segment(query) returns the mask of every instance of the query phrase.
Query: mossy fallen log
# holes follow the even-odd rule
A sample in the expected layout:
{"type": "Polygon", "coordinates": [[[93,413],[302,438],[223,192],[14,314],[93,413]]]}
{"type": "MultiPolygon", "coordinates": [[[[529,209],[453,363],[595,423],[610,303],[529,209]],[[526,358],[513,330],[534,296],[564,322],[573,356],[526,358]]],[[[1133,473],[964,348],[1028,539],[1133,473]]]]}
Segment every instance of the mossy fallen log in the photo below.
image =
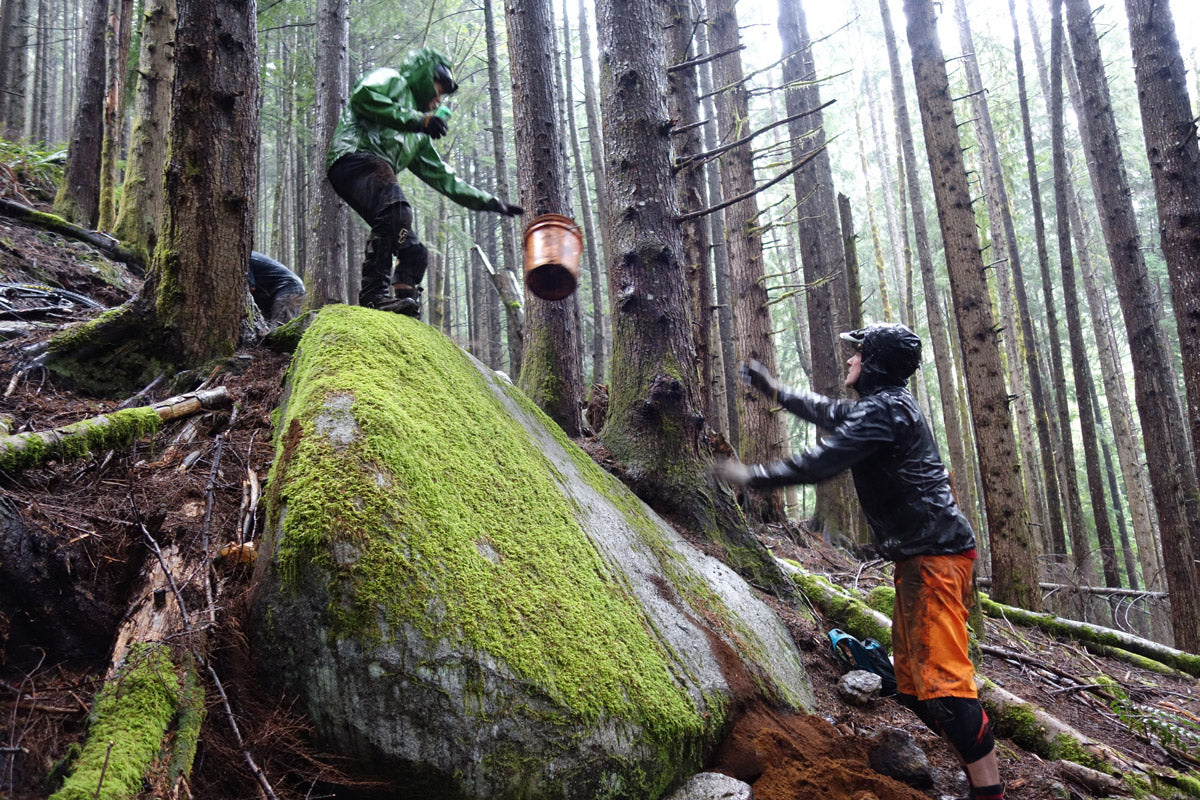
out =
{"type": "Polygon", "coordinates": [[[199,391],[176,396],[150,406],[115,411],[50,430],[0,436],[0,471],[15,472],[55,458],[66,460],[82,458],[92,453],[127,445],[137,439],[155,432],[163,422],[191,415],[201,410],[228,406],[231,400],[225,388],[219,387],[212,390],[199,391]]]}
{"type": "Polygon", "coordinates": [[[1056,635],[1073,639],[1103,655],[1120,658],[1139,667],[1152,668],[1147,662],[1154,662],[1185,673],[1192,677],[1200,677],[1200,656],[1183,651],[1127,633],[1088,623],[1058,617],[1052,614],[1034,612],[998,603],[985,595],[981,595],[981,605],[988,616],[1043,630],[1056,635]]]}
{"type": "Polygon", "coordinates": [[[806,571],[794,562],[783,559],[777,559],[781,569],[804,593],[810,600],[818,605],[826,616],[834,620],[844,630],[861,639],[874,638],[890,649],[891,645],[891,617],[873,608],[865,601],[854,597],[840,587],[822,577],[806,571]]]}
{"type": "Polygon", "coordinates": [[[202,575],[205,571],[190,563],[176,547],[155,550],[159,558],[148,560],[135,598],[118,633],[105,682],[96,697],[89,720],[87,737],[66,781],[50,800],[124,799],[139,796],[148,784],[157,796],[176,796],[176,787],[190,775],[204,712],[204,695],[189,646],[201,646],[195,637],[179,637],[187,625],[172,575],[202,575]]]}

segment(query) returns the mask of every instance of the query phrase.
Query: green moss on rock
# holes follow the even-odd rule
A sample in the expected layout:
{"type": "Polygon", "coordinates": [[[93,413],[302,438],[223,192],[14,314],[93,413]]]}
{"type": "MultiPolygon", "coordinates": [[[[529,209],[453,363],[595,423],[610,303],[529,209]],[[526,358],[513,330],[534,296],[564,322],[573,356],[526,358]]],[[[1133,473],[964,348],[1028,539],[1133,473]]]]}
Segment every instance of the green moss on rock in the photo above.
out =
{"type": "Polygon", "coordinates": [[[575,509],[559,488],[553,467],[485,385],[483,377],[464,354],[437,331],[407,318],[346,306],[324,308],[302,339],[291,371],[291,397],[280,420],[281,442],[272,484],[277,487],[276,507],[286,507],[278,559],[285,581],[295,582],[313,565],[329,574],[335,634],[377,643],[407,624],[433,639],[462,640],[498,658],[561,705],[591,720],[610,715],[636,720],[655,735],[673,737],[703,730],[705,725],[671,671],[669,657],[649,630],[637,602],[612,582],[608,566],[580,528],[575,509]],[[453,400],[442,395],[444,386],[455,386],[453,400]]]}

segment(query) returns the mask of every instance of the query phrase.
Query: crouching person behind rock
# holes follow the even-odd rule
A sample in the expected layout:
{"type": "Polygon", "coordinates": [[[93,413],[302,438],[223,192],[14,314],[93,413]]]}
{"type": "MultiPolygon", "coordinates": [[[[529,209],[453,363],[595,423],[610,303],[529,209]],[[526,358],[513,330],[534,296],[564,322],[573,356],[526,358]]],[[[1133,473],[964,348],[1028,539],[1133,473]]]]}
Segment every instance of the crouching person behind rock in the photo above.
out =
{"type": "Polygon", "coordinates": [[[249,286],[253,299],[268,322],[273,326],[281,325],[295,318],[301,311],[306,294],[304,283],[298,276],[282,263],[254,250],[250,256],[249,286]]]}

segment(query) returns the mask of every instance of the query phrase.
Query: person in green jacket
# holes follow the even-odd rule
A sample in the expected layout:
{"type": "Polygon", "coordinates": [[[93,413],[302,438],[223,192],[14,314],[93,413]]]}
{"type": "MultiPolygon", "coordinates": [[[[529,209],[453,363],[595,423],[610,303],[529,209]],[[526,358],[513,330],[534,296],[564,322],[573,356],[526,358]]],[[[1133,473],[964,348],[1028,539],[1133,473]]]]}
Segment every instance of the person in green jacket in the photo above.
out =
{"type": "Polygon", "coordinates": [[[417,317],[420,313],[420,283],[427,269],[428,252],[415,233],[413,210],[396,178],[405,168],[452,201],[471,210],[496,212],[508,216],[519,216],[524,210],[459,179],[431,144],[448,132],[445,109],[438,113],[443,97],[458,90],[447,58],[433,48],[427,47],[408,53],[397,69],[381,68],[369,72],[355,84],[335,130],[326,161],[328,179],[339,196],[371,227],[365,250],[359,304],[417,317]]]}

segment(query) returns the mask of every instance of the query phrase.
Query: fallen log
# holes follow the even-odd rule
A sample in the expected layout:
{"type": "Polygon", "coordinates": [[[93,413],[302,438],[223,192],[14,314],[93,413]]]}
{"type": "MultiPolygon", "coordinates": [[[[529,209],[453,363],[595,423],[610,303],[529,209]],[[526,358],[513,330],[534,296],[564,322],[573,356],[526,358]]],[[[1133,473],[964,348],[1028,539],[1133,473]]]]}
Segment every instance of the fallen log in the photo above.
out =
{"type": "Polygon", "coordinates": [[[1192,677],[1200,677],[1200,655],[1192,654],[1124,632],[1096,625],[1058,617],[1052,614],[1033,612],[1015,607],[999,604],[985,595],[981,595],[981,604],[987,616],[1041,629],[1053,634],[1073,639],[1103,655],[1121,658],[1138,666],[1153,669],[1146,661],[1154,662],[1185,673],[1192,677]]]}
{"type": "Polygon", "coordinates": [[[822,577],[806,571],[793,562],[783,559],[776,559],[782,571],[797,585],[809,600],[818,605],[826,616],[835,621],[845,631],[861,639],[874,638],[890,649],[891,643],[891,618],[872,608],[863,601],[853,597],[838,586],[822,577]]]}
{"type": "Polygon", "coordinates": [[[6,216],[88,244],[100,251],[110,259],[124,263],[137,275],[144,275],[147,261],[135,251],[121,245],[119,241],[105,234],[80,227],[56,215],[42,212],[7,199],[0,198],[0,212],[6,216]]]}
{"type": "Polygon", "coordinates": [[[0,436],[0,470],[14,472],[42,463],[50,458],[73,459],[85,457],[91,453],[127,445],[139,438],[157,431],[162,422],[192,415],[202,410],[228,406],[232,400],[223,386],[215,389],[193,392],[173,397],[150,406],[120,410],[49,430],[0,436]]]}

